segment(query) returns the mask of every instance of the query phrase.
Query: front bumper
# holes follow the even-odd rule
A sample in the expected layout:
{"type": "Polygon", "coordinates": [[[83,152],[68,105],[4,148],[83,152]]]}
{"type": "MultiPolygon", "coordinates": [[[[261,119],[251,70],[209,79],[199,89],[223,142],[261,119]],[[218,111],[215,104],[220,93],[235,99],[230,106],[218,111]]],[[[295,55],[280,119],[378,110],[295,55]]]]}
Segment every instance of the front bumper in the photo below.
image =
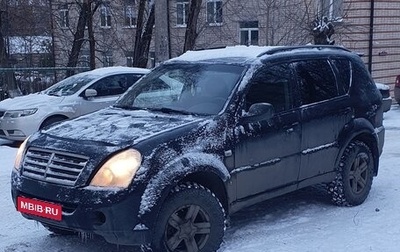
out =
{"type": "Polygon", "coordinates": [[[8,118],[0,118],[0,138],[2,138],[14,141],[22,141],[26,139],[30,135],[37,131],[39,128],[39,121],[32,116],[27,117],[13,118],[12,119],[8,118]]]}
{"type": "Polygon", "coordinates": [[[103,237],[107,242],[122,245],[137,245],[150,243],[150,230],[142,224],[138,216],[141,197],[137,192],[124,193],[108,190],[96,190],[88,188],[75,188],[40,182],[27,178],[22,177],[13,170],[12,177],[12,187],[11,189],[13,202],[16,207],[18,197],[22,197],[44,201],[62,205],[62,221],[57,221],[33,215],[22,214],[25,218],[38,221],[46,225],[55,227],[61,229],[85,233],[92,233],[103,237]]]}

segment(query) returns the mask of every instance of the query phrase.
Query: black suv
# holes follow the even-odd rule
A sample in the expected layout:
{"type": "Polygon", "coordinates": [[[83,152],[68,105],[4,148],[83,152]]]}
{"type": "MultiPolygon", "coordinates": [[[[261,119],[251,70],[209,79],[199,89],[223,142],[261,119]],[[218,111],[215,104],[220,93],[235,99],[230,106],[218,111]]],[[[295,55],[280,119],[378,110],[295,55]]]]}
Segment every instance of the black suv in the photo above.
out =
{"type": "Polygon", "coordinates": [[[20,147],[12,174],[12,196],[16,207],[26,218],[36,220],[52,231],[58,233],[72,232],[98,234],[111,243],[128,245],[149,244],[153,251],[216,251],[222,240],[227,219],[232,213],[261,201],[318,183],[326,184],[334,203],[344,206],[359,205],[366,199],[371,188],[373,178],[378,172],[379,157],[382,151],[384,139],[383,114],[381,96],[359,56],[341,47],[326,46],[276,47],[238,47],[188,52],[159,66],[137,82],[112,107],[69,121],[63,122],[34,134],[20,147]]]}

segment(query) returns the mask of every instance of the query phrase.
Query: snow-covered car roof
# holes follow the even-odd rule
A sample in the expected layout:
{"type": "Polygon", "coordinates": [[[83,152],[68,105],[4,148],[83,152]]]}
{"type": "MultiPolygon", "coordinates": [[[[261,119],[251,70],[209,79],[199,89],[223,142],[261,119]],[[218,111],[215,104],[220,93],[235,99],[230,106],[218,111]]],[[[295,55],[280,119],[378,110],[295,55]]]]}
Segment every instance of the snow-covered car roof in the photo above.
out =
{"type": "Polygon", "coordinates": [[[90,71],[79,73],[81,75],[85,75],[102,76],[115,73],[136,73],[145,74],[149,72],[150,71],[149,69],[132,67],[116,66],[113,66],[109,67],[104,67],[95,69],[90,71]]]}
{"type": "MultiPolygon", "coordinates": [[[[228,58],[234,58],[248,60],[255,60],[260,57],[264,55],[271,55],[277,52],[284,53],[304,52],[312,50],[319,51],[322,49],[333,49],[338,50],[338,49],[349,52],[346,48],[339,46],[308,45],[296,46],[249,46],[240,45],[236,46],[228,46],[224,48],[213,49],[194,51],[188,51],[181,55],[168,61],[168,62],[183,61],[189,61],[193,62],[198,61],[205,61],[228,58]]],[[[232,60],[229,62],[233,62],[232,60]]]]}
{"type": "Polygon", "coordinates": [[[193,51],[188,51],[180,56],[170,60],[171,61],[197,61],[217,59],[224,58],[237,58],[256,59],[260,54],[264,53],[269,50],[278,47],[266,46],[246,46],[240,45],[242,46],[230,46],[223,48],[207,50],[193,51]]]}

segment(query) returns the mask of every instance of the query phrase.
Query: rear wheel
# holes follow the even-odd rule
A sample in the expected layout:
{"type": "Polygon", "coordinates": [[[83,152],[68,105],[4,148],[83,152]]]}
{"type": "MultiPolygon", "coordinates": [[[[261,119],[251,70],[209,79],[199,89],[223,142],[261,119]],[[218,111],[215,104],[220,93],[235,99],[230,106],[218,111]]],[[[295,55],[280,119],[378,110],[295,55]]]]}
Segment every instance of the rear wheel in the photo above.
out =
{"type": "Polygon", "coordinates": [[[372,185],[373,177],[373,169],[374,159],[371,150],[364,142],[358,141],[352,141],[346,148],[340,161],[335,180],[328,185],[328,191],[331,195],[334,203],[341,206],[351,206],[358,205],[364,202],[368,195],[372,185]]]}
{"type": "Polygon", "coordinates": [[[187,183],[178,186],[172,191],[162,207],[157,219],[153,236],[152,247],[153,251],[170,251],[195,252],[202,251],[206,252],[216,251],[221,244],[225,228],[225,213],[221,204],[214,194],[209,190],[200,185],[193,183],[187,183]]]}

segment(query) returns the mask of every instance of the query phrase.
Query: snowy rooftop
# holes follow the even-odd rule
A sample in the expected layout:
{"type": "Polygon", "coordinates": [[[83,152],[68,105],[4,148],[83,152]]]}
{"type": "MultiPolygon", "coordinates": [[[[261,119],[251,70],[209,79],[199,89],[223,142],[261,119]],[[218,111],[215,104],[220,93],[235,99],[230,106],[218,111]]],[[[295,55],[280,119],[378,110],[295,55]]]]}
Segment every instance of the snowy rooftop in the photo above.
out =
{"type": "Polygon", "coordinates": [[[51,37],[45,36],[27,36],[23,37],[19,36],[15,36],[13,37],[9,37],[10,49],[10,53],[13,54],[17,54],[38,53],[49,53],[49,46],[51,42],[51,37]]]}

